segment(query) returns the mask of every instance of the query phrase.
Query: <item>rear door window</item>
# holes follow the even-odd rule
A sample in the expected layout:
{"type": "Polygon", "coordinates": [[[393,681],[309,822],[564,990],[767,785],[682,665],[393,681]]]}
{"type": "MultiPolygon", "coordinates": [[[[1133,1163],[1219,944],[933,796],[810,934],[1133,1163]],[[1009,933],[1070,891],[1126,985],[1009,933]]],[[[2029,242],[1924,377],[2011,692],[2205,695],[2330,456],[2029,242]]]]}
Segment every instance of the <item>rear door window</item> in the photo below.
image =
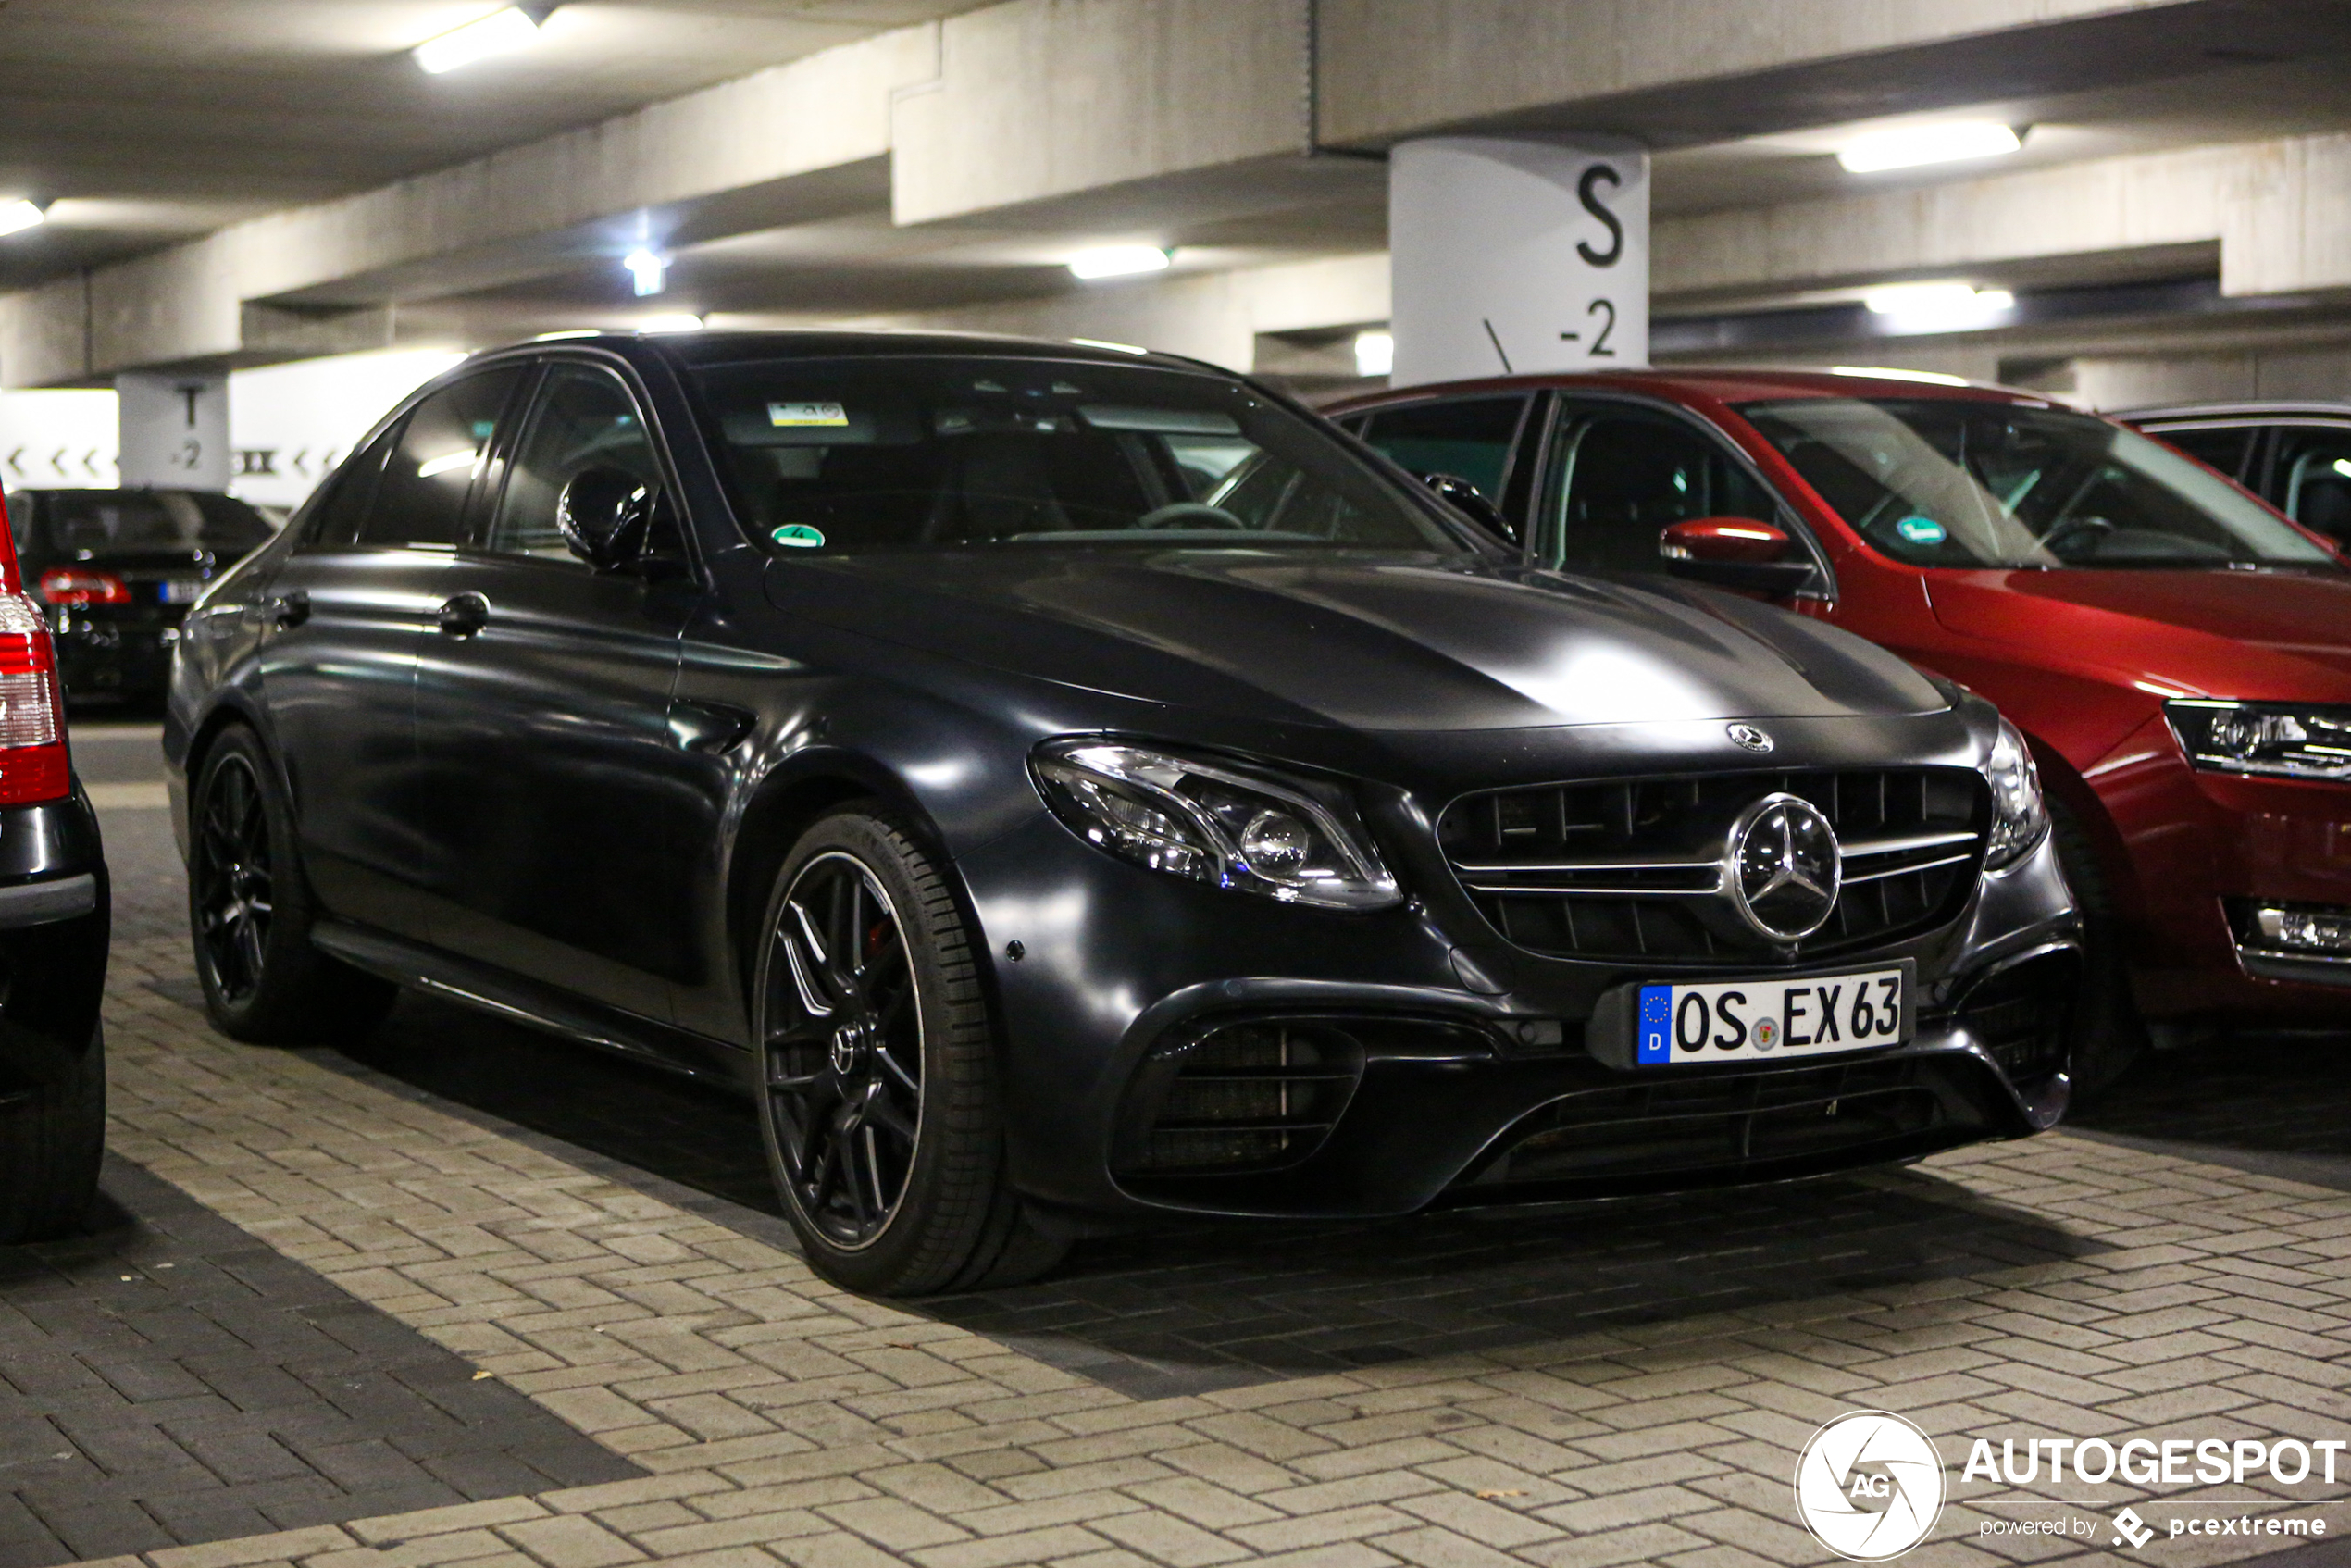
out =
{"type": "Polygon", "coordinates": [[[358,528],[357,542],[374,545],[454,545],[464,537],[467,504],[478,475],[489,457],[504,413],[524,372],[520,366],[496,367],[464,378],[434,392],[417,404],[401,426],[358,528]]]}

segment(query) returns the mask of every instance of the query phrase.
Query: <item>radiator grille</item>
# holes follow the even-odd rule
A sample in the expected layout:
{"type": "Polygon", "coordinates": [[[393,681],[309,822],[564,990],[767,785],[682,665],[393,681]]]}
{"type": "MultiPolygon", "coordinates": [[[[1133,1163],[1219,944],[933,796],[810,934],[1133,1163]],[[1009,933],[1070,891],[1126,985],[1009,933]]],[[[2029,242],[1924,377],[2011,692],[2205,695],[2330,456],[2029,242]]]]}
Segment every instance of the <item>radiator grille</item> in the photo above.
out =
{"type": "Polygon", "coordinates": [[[1514,945],[1542,954],[1586,959],[1660,962],[1811,960],[1883,944],[1942,924],[1956,915],[1980,873],[1989,807],[1988,790],[1979,774],[1961,767],[1731,774],[1544,786],[1478,793],[1455,802],[1439,822],[1441,846],[1457,877],[1488,922],[1514,945]],[[1827,815],[1845,851],[1845,886],[1828,924],[1798,945],[1778,947],[1712,916],[1727,826],[1746,806],[1776,790],[1802,797],[1827,815]]]}

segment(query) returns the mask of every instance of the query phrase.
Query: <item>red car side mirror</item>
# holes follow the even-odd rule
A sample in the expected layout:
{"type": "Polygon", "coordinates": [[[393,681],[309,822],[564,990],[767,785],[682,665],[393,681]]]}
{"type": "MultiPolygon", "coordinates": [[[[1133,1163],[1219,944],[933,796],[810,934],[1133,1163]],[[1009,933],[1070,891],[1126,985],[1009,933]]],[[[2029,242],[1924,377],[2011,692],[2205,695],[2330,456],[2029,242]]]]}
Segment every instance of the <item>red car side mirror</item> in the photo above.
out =
{"type": "Polygon", "coordinates": [[[1683,521],[1664,528],[1660,534],[1660,552],[1666,559],[1729,563],[1768,563],[1782,560],[1791,542],[1785,531],[1760,520],[1732,516],[1713,516],[1683,521]]]}
{"type": "Polygon", "coordinates": [[[1671,575],[1773,599],[1785,599],[1818,588],[1818,570],[1803,553],[1793,549],[1793,541],[1783,529],[1754,518],[1714,516],[1675,523],[1660,530],[1659,547],[1671,575]]]}

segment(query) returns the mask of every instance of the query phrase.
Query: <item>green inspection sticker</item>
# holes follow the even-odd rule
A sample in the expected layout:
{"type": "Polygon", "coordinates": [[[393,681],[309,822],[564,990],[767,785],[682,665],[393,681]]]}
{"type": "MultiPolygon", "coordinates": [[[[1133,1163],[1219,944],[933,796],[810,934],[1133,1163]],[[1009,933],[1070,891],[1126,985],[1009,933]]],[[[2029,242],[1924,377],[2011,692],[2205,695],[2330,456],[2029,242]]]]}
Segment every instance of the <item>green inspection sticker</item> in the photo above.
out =
{"type": "Polygon", "coordinates": [[[1927,517],[1913,516],[1902,519],[1895,525],[1897,533],[1909,542],[1924,545],[1939,544],[1947,538],[1947,530],[1941,523],[1927,517]]]}
{"type": "Polygon", "coordinates": [[[786,525],[772,530],[771,537],[777,544],[796,548],[821,548],[826,542],[825,535],[815,528],[803,525],[786,525]]]}

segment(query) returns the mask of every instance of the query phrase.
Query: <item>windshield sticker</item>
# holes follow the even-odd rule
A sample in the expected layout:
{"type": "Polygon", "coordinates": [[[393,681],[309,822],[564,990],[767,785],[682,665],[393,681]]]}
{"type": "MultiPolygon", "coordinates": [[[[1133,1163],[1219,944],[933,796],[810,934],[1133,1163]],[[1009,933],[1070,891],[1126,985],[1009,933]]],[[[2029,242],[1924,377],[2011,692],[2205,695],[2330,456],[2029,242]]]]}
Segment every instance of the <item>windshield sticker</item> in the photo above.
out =
{"type": "Polygon", "coordinates": [[[796,548],[819,548],[826,543],[826,536],[815,528],[803,525],[785,525],[773,530],[771,537],[777,544],[796,548]]]}
{"type": "Polygon", "coordinates": [[[1942,543],[1947,538],[1947,531],[1942,523],[1922,516],[1913,516],[1902,519],[1896,524],[1897,532],[1905,540],[1915,544],[1931,545],[1942,543]]]}
{"type": "Polygon", "coordinates": [[[770,425],[775,428],[846,427],[850,422],[843,405],[838,403],[771,403],[766,404],[770,425]]]}

